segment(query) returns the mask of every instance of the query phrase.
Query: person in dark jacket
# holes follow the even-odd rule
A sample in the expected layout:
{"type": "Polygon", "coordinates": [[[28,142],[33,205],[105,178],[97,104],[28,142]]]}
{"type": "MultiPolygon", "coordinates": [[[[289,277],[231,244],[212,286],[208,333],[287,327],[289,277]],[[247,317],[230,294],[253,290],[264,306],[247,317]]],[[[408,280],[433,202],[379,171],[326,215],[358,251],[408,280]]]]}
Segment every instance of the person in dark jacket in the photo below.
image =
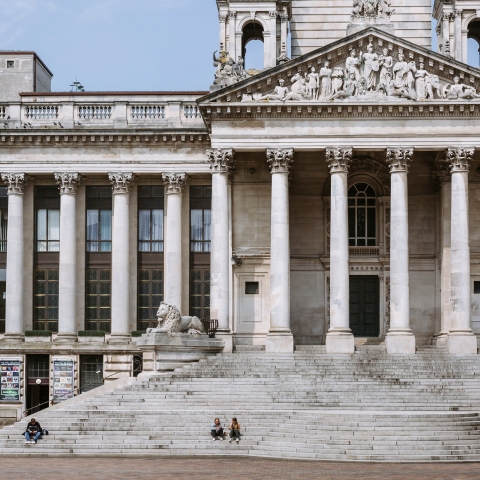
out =
{"type": "Polygon", "coordinates": [[[40,425],[35,419],[36,418],[32,418],[30,422],[28,423],[27,428],[24,434],[24,435],[26,439],[25,444],[36,444],[38,439],[42,434],[42,429],[40,425]]]}
{"type": "Polygon", "coordinates": [[[224,434],[222,425],[219,418],[214,418],[214,422],[211,426],[211,431],[212,441],[215,441],[218,436],[219,440],[223,440],[223,436],[224,434]]]}

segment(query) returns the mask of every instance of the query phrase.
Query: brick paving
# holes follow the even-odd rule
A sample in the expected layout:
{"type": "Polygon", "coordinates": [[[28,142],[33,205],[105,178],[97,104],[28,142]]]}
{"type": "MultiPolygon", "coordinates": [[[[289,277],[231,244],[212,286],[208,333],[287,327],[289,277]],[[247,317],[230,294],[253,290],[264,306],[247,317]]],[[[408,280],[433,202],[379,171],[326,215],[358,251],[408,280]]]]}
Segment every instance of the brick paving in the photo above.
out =
{"type": "Polygon", "coordinates": [[[294,461],[249,458],[160,458],[156,459],[146,458],[81,458],[12,457],[0,459],[0,479],[18,480],[26,478],[26,472],[31,472],[36,480],[95,480],[104,479],[125,480],[129,479],[142,480],[186,479],[195,480],[214,478],[231,478],[237,480],[265,479],[270,480],[354,479],[358,480],[399,479],[471,480],[480,478],[480,463],[429,463],[403,464],[381,463],[349,463],[306,461],[294,461]]]}

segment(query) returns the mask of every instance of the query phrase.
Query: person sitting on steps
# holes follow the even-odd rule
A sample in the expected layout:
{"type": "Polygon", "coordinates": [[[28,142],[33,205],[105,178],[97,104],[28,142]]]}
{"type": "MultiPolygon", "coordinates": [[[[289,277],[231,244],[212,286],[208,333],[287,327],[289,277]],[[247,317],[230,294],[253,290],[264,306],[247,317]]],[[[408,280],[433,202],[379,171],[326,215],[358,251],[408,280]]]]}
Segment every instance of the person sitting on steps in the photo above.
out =
{"type": "Polygon", "coordinates": [[[24,433],[25,438],[26,438],[25,444],[36,444],[38,439],[42,434],[42,429],[39,423],[37,422],[36,422],[35,418],[32,418],[30,422],[28,423],[26,431],[24,433]],[[32,441],[31,436],[33,436],[33,440],[32,441]]]}
{"type": "Polygon", "coordinates": [[[223,430],[223,426],[222,426],[219,418],[215,418],[214,422],[211,426],[211,431],[212,441],[215,441],[217,436],[219,439],[223,441],[223,437],[224,433],[223,430]]]}
{"type": "Polygon", "coordinates": [[[238,422],[236,417],[233,417],[229,427],[230,430],[229,435],[229,442],[231,442],[234,436],[236,439],[237,444],[239,442],[240,434],[240,430],[241,426],[238,422]]]}

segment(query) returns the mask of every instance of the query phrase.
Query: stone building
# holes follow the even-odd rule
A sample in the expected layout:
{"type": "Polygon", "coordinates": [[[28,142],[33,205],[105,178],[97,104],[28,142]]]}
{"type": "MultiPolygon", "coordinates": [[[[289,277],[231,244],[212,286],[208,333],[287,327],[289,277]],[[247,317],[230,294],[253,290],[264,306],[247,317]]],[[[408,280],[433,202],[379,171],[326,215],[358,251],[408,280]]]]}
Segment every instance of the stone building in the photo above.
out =
{"type": "Polygon", "coordinates": [[[5,186],[0,189],[0,364],[3,374],[0,415],[11,418],[43,401],[59,400],[74,389],[87,389],[106,380],[135,374],[143,359],[136,335],[156,324],[155,314],[161,300],[179,307],[182,314],[218,320],[217,336],[224,339],[226,353],[238,346],[255,346],[271,352],[292,352],[295,345],[326,345],[326,352],[352,354],[356,342],[384,343],[388,353],[414,354],[417,345],[435,345],[453,354],[476,354],[480,322],[480,214],[480,158],[478,152],[480,101],[480,71],[465,64],[466,36],[475,37],[477,14],[447,2],[435,1],[434,14],[439,22],[440,54],[430,50],[430,4],[425,0],[385,1],[337,0],[328,3],[310,0],[218,0],[220,41],[214,82],[209,92],[50,92],[51,73],[33,52],[0,52],[0,172],[5,186]],[[243,59],[248,41],[264,41],[264,71],[244,71],[243,59]],[[291,60],[286,49],[289,30],[292,38],[291,60]],[[58,382],[57,369],[67,380],[58,382]]]}

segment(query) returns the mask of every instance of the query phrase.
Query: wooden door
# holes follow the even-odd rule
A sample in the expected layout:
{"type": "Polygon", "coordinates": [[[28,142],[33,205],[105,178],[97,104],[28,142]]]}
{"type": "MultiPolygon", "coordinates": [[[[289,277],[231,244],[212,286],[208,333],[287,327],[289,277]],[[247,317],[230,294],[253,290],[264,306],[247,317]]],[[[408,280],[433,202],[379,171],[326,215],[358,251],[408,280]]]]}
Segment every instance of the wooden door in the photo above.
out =
{"type": "Polygon", "coordinates": [[[350,327],[354,336],[363,337],[375,337],[379,335],[379,280],[377,276],[350,276],[350,327]]]}

